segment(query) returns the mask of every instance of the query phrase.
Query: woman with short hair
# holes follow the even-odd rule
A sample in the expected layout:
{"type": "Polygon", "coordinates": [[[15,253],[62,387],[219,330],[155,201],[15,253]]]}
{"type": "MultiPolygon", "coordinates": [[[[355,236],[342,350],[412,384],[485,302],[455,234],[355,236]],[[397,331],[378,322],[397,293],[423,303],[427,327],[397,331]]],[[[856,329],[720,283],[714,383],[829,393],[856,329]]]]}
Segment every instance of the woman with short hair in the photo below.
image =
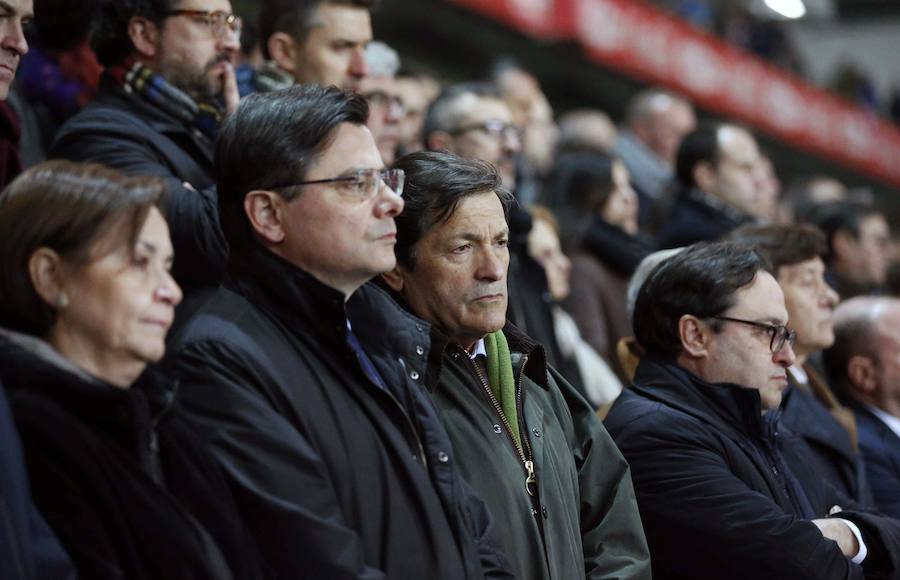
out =
{"type": "Polygon", "coordinates": [[[260,576],[252,542],[247,542],[227,487],[215,463],[181,420],[175,403],[176,385],[148,366],[164,356],[166,336],[182,294],[169,272],[173,258],[168,227],[161,211],[165,185],[155,179],[128,177],[98,165],[51,161],[24,172],[0,196],[0,378],[7,391],[24,448],[34,501],[67,550],[82,578],[175,579],[256,578],[260,576]]]}

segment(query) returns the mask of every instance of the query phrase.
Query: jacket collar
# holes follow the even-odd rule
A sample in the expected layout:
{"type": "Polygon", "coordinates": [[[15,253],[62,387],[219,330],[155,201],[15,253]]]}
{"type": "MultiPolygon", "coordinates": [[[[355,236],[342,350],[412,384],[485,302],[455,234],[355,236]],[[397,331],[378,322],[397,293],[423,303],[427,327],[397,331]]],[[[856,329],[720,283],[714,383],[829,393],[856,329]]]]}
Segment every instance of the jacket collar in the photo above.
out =
{"type": "Polygon", "coordinates": [[[768,436],[774,428],[780,412],[768,413],[763,418],[759,393],[755,390],[731,383],[708,383],[671,361],[648,355],[641,359],[635,374],[633,389],[645,397],[662,402],[711,425],[732,432],[737,431],[745,435],[768,436]]]}
{"type": "Polygon", "coordinates": [[[46,342],[36,337],[0,328],[0,379],[6,389],[27,391],[55,401],[68,411],[93,424],[108,425],[128,431],[139,429],[144,425],[154,426],[173,406],[177,393],[177,382],[169,380],[154,367],[148,367],[129,389],[121,389],[94,376],[67,359],[46,342]]]}
{"type": "Polygon", "coordinates": [[[398,354],[410,355],[408,350],[421,348],[423,358],[428,350],[428,337],[429,325],[403,309],[383,290],[370,281],[361,287],[345,302],[343,293],[323,283],[310,274],[256,243],[250,247],[232,254],[228,261],[225,285],[241,294],[256,306],[272,313],[274,317],[289,328],[305,330],[334,344],[344,344],[348,318],[353,330],[371,356],[370,348],[380,352],[392,349],[398,354]]]}
{"type": "MultiPolygon", "coordinates": [[[[545,351],[543,347],[509,321],[507,321],[503,329],[504,335],[506,336],[511,353],[528,356],[522,371],[531,380],[546,390],[549,390],[548,372],[545,351]]],[[[435,327],[431,327],[431,349],[428,359],[428,368],[426,378],[426,382],[430,390],[434,391],[438,385],[445,354],[461,347],[452,342],[435,327]]]]}

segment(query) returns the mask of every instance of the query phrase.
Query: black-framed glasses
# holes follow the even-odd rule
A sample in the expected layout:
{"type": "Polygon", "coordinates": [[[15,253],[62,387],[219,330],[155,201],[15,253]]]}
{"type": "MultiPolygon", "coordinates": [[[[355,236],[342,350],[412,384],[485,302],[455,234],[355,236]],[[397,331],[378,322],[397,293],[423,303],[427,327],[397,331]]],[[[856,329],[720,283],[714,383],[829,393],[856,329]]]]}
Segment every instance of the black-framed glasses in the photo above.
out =
{"type": "Polygon", "coordinates": [[[360,200],[367,200],[377,195],[382,184],[389,188],[395,195],[402,196],[405,177],[405,172],[400,169],[363,169],[349,175],[325,179],[311,180],[279,185],[269,189],[280,189],[299,186],[319,184],[338,183],[343,185],[343,191],[360,200]]]}
{"type": "Polygon", "coordinates": [[[220,39],[226,38],[228,34],[233,33],[240,37],[242,29],[242,18],[232,13],[220,11],[188,10],[171,10],[166,13],[166,17],[177,16],[185,16],[205,22],[212,32],[215,37],[220,39]]]}
{"type": "Polygon", "coordinates": [[[766,330],[770,337],[770,349],[773,354],[779,353],[784,348],[785,344],[789,344],[793,348],[796,342],[797,335],[795,331],[791,330],[784,325],[779,325],[747,320],[723,316],[712,316],[711,318],[724,321],[739,323],[752,326],[766,330]]]}
{"type": "Polygon", "coordinates": [[[481,122],[462,125],[448,132],[453,136],[457,136],[470,131],[481,131],[493,136],[511,139],[513,138],[521,140],[522,134],[521,129],[517,126],[498,119],[491,119],[481,122]]]}

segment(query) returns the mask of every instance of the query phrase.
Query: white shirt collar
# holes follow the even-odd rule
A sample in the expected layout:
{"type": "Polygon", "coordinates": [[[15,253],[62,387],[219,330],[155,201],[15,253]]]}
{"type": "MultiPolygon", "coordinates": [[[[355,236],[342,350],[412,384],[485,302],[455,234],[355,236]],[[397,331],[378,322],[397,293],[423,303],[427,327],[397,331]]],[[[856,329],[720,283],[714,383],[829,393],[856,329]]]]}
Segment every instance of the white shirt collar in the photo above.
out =
{"type": "Polygon", "coordinates": [[[900,418],[891,415],[881,409],[871,405],[866,405],[867,409],[879,419],[900,438],[900,418]]]}
{"type": "Polygon", "coordinates": [[[484,339],[482,338],[476,342],[472,353],[469,354],[470,358],[474,360],[478,355],[484,355],[486,358],[486,351],[484,339]]]}

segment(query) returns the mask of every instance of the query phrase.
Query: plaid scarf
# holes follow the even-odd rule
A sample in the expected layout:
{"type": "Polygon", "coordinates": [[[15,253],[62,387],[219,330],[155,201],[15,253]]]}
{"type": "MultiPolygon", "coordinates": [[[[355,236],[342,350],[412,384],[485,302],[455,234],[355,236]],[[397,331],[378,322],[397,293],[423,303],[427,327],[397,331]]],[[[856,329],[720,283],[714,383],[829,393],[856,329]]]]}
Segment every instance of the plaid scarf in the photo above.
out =
{"type": "Polygon", "coordinates": [[[196,102],[187,94],[170,83],[141,62],[134,62],[130,68],[123,67],[110,67],[108,72],[126,92],[139,95],[145,100],[163,111],[190,126],[194,127],[211,140],[215,140],[219,126],[224,116],[223,108],[216,102],[202,103],[196,102]]]}

